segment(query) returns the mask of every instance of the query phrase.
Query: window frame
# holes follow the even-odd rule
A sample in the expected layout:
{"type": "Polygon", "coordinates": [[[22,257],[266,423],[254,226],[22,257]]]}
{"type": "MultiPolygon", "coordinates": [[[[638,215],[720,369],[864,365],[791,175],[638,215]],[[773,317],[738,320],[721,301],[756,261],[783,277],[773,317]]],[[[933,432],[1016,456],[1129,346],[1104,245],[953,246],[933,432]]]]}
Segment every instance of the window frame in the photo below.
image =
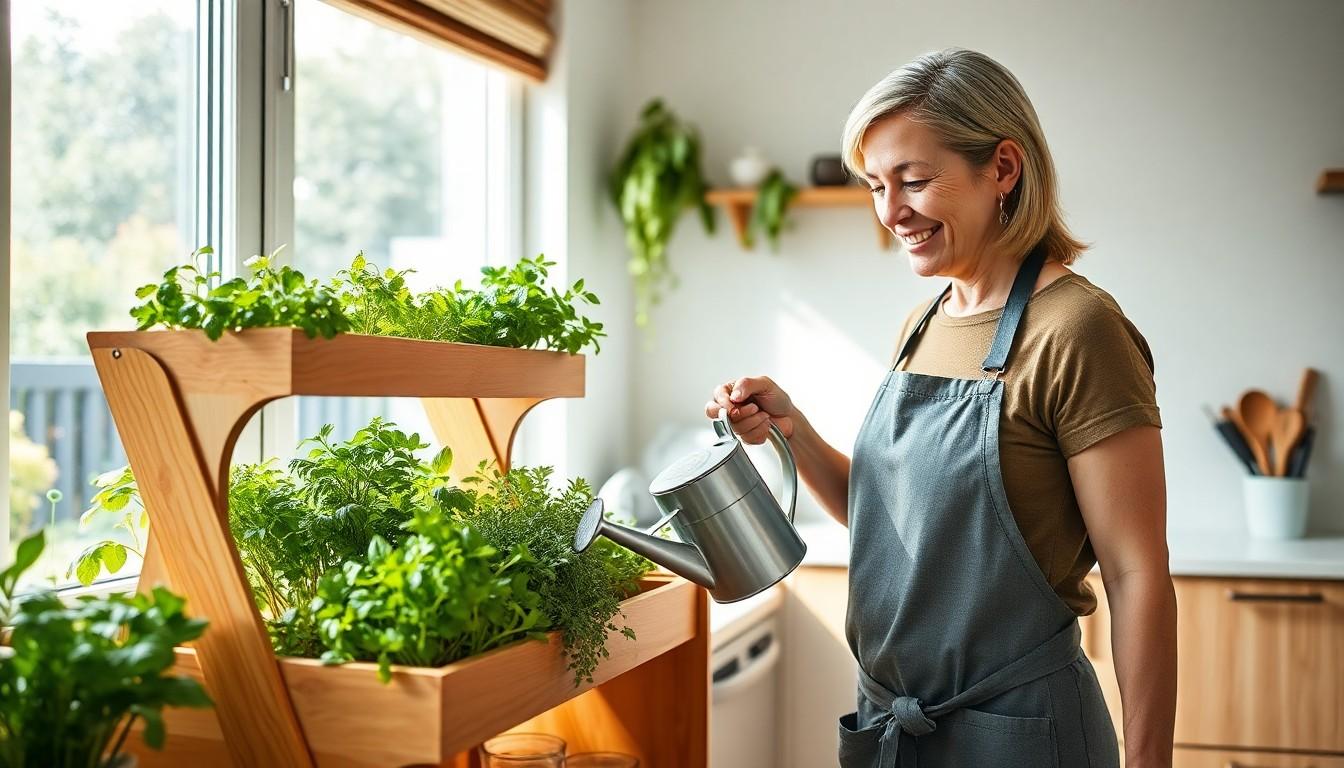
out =
{"type": "MultiPolygon", "coordinates": [[[[301,74],[294,67],[295,0],[197,0],[196,145],[193,149],[197,173],[190,240],[215,246],[209,266],[228,277],[242,273],[251,254],[268,253],[294,238],[295,94],[301,74]]],[[[524,84],[516,77],[492,69],[487,102],[487,178],[501,181],[487,188],[487,263],[497,266],[515,262],[521,256],[524,240],[524,84]]],[[[0,183],[6,191],[0,217],[0,348],[4,355],[0,381],[8,393],[10,380],[9,333],[11,301],[10,194],[11,112],[10,108],[11,49],[10,0],[0,0],[0,105],[0,183]]],[[[235,445],[234,462],[258,461],[264,456],[287,456],[296,442],[295,399],[286,398],[269,405],[243,431],[235,445]]],[[[68,586],[57,589],[64,598],[135,591],[139,572],[132,575],[113,575],[88,586],[68,586]]],[[[0,495],[0,568],[8,564],[11,538],[7,492],[0,495]]],[[[0,445],[0,489],[9,485],[9,440],[0,445]]]]}

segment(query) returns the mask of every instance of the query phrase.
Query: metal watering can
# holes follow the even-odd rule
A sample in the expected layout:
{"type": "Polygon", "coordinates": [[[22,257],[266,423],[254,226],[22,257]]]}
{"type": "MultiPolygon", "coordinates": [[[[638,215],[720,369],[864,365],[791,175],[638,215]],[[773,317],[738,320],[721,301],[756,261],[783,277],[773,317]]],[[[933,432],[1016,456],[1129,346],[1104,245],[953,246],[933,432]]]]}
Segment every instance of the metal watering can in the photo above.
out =
{"type": "Polygon", "coordinates": [[[793,452],[779,429],[772,422],[768,439],[778,455],[784,474],[787,515],[781,508],[733,432],[724,409],[712,423],[719,438],[713,445],[694,451],[661,471],[648,488],[664,515],[657,523],[643,531],[604,520],[602,499],[596,499],[586,511],[577,529],[573,549],[582,553],[600,534],[707,589],[717,603],[735,602],[759,593],[789,574],[802,561],[806,548],[793,525],[797,491],[797,472],[793,452]],[[671,541],[654,535],[669,523],[682,541],[671,541]]]}

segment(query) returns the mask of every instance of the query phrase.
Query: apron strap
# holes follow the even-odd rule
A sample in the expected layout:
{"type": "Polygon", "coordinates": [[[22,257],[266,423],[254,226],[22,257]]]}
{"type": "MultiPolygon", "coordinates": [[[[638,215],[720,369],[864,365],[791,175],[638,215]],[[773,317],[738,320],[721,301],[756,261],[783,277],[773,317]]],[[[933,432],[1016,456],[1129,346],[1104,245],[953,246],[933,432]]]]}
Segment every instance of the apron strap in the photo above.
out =
{"type": "Polygon", "coordinates": [[[928,706],[915,697],[897,695],[859,668],[859,688],[863,695],[883,712],[874,725],[881,725],[879,768],[912,767],[918,765],[913,739],[933,732],[936,728],[935,719],[962,708],[976,705],[1017,687],[1049,675],[1073,663],[1081,653],[1081,631],[1076,619],[1030,652],[987,676],[947,701],[928,706]]]}
{"type": "MultiPolygon", "coordinates": [[[[1004,367],[1027,303],[1031,296],[1037,279],[1045,261],[1045,250],[1042,242],[1030,252],[1020,267],[1013,284],[988,355],[982,364],[982,371],[1001,373],[1004,367]]],[[[949,283],[931,303],[904,341],[892,367],[894,371],[912,351],[926,326],[952,288],[949,283]]]]}
{"type": "Polygon", "coordinates": [[[929,305],[919,321],[906,338],[892,367],[893,371],[913,350],[917,340],[935,312],[946,296],[950,293],[952,287],[949,283],[929,305]]]}
{"type": "Polygon", "coordinates": [[[992,372],[997,374],[1003,371],[1017,331],[1028,302],[1034,291],[1035,284],[1045,262],[1046,251],[1042,240],[1028,255],[1020,267],[998,325],[995,336],[989,352],[982,365],[982,370],[987,373],[992,372]]]}

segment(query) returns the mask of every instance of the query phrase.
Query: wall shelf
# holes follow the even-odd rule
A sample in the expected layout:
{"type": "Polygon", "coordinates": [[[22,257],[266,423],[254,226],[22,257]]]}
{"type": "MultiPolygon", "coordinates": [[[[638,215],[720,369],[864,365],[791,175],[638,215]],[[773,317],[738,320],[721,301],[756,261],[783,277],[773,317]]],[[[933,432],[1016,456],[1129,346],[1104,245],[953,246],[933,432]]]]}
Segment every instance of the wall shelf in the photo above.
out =
{"type": "MultiPolygon", "coordinates": [[[[851,207],[867,209],[872,214],[880,248],[884,250],[891,248],[892,234],[884,227],[873,212],[872,194],[862,186],[802,187],[790,203],[789,209],[812,207],[851,207]]],[[[710,204],[725,207],[742,247],[750,248],[746,240],[747,224],[758,192],[752,188],[723,188],[709,191],[705,198],[710,204]]]]}
{"type": "Polygon", "coordinates": [[[1317,182],[1317,190],[1318,194],[1344,194],[1344,169],[1329,169],[1322,171],[1317,182]]]}

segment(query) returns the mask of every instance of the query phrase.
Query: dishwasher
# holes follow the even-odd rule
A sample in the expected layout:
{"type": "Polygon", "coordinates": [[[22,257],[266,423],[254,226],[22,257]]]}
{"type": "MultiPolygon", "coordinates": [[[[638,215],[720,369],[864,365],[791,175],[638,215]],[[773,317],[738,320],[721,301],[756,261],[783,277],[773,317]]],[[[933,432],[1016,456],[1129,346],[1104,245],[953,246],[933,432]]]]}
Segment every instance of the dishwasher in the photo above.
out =
{"type": "Polygon", "coordinates": [[[780,643],[776,612],[779,594],[774,594],[740,617],[721,633],[713,633],[711,658],[712,696],[709,768],[775,768],[779,765],[778,700],[780,689],[780,643]]]}

